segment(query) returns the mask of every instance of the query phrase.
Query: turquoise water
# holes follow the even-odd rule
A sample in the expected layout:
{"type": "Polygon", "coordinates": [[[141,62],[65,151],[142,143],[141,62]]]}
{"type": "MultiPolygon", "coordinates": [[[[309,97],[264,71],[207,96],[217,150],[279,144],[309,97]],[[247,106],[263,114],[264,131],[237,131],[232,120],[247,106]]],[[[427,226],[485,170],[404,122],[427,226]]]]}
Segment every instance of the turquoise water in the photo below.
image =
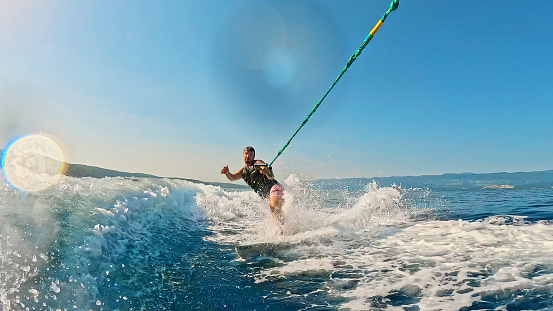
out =
{"type": "Polygon", "coordinates": [[[4,182],[0,183],[0,298],[3,310],[384,310],[551,310],[553,304],[553,173],[544,174],[456,175],[436,177],[401,177],[377,179],[302,181],[295,176],[282,179],[286,192],[284,236],[275,235],[279,228],[271,217],[267,204],[251,191],[242,191],[176,180],[145,178],[63,178],[51,188],[35,193],[24,193],[11,188],[4,182]],[[270,242],[281,246],[276,250],[268,249],[243,259],[236,255],[235,245],[252,242],[270,242]]]}

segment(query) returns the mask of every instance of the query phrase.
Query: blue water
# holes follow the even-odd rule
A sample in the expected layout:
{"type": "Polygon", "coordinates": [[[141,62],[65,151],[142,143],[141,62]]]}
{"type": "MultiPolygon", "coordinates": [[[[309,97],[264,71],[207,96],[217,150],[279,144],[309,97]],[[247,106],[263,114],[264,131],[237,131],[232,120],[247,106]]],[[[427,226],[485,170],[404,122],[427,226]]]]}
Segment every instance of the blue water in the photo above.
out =
{"type": "Polygon", "coordinates": [[[5,182],[0,182],[0,295],[3,310],[393,310],[551,310],[553,304],[553,173],[535,173],[406,177],[366,179],[303,181],[294,176],[283,178],[286,196],[284,236],[277,235],[278,226],[271,217],[267,204],[252,192],[167,179],[139,178],[62,178],[56,185],[37,193],[26,193],[13,189],[5,182]],[[279,247],[239,257],[234,246],[252,242],[271,242],[279,247]]]}

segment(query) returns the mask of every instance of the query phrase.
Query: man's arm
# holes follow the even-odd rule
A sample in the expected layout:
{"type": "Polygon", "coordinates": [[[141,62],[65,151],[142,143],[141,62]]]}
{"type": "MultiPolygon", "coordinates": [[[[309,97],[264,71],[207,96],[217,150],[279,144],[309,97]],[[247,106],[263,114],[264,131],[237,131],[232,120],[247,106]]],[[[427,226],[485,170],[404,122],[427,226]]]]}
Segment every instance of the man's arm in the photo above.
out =
{"type": "Polygon", "coordinates": [[[239,170],[235,173],[234,174],[230,173],[228,166],[226,166],[221,170],[221,174],[223,174],[231,181],[233,181],[238,180],[243,178],[242,173],[242,169],[239,170]]]}

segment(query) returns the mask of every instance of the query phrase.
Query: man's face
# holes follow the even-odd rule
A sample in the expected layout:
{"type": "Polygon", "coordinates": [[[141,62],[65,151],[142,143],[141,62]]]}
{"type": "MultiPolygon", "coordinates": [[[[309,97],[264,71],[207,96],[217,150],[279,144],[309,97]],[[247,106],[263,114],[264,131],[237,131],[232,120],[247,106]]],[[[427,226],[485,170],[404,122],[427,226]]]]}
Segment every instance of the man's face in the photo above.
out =
{"type": "Polygon", "coordinates": [[[253,164],[253,163],[255,156],[255,152],[251,151],[244,150],[243,155],[244,163],[249,165],[253,164]]]}

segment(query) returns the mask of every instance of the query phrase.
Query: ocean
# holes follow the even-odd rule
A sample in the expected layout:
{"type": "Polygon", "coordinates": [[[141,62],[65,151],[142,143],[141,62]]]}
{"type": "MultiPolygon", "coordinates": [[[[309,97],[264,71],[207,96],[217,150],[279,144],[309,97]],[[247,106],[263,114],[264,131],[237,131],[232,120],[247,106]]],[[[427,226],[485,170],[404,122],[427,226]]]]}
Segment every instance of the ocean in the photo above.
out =
{"type": "Polygon", "coordinates": [[[0,310],[383,310],[553,310],[553,170],[539,173],[495,174],[456,174],[433,176],[304,181],[293,175],[280,177],[286,192],[284,235],[277,235],[278,226],[272,218],[267,203],[250,190],[188,182],[183,180],[140,177],[78,178],[63,176],[54,186],[38,192],[20,192],[0,180],[0,310]],[[269,243],[274,246],[239,257],[235,246],[258,242],[269,243]]]}

